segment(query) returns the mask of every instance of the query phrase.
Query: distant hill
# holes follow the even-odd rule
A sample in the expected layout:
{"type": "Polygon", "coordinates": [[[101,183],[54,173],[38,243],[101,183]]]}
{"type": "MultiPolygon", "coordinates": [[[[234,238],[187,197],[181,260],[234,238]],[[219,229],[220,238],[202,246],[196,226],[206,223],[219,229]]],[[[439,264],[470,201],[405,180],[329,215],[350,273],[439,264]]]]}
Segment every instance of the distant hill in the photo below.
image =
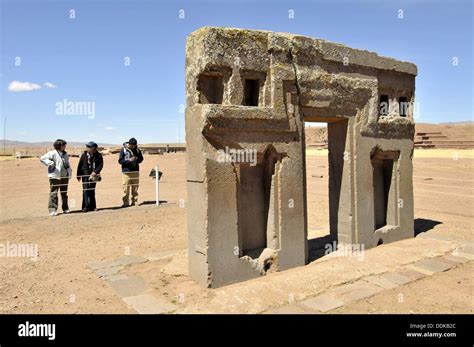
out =
{"type": "Polygon", "coordinates": [[[461,121],[459,122],[447,122],[437,123],[440,125],[473,125],[474,123],[474,121],[461,121]]]}
{"type": "MultiPolygon", "coordinates": [[[[474,121],[463,121],[459,122],[446,122],[437,124],[425,123],[416,123],[415,128],[416,132],[442,132],[442,134],[447,136],[447,140],[469,141],[474,140],[474,121]]],[[[327,139],[327,128],[323,126],[315,126],[313,127],[305,127],[305,132],[306,144],[308,145],[320,143],[327,139]]],[[[5,148],[52,148],[52,142],[30,142],[5,140],[5,148]]],[[[68,142],[68,148],[84,148],[86,142],[68,142]]],[[[138,144],[143,147],[161,147],[166,146],[166,143],[151,143],[147,144],[138,144]]],[[[114,148],[121,147],[121,144],[97,143],[101,147],[110,147],[114,148]]],[[[186,144],[169,143],[169,147],[180,147],[186,144]]],[[[3,140],[0,139],[0,148],[3,147],[3,140]]]]}
{"type": "MultiPolygon", "coordinates": [[[[464,121],[462,122],[450,122],[437,124],[425,123],[415,123],[415,129],[416,133],[423,132],[440,132],[446,136],[446,140],[457,141],[470,141],[474,140],[474,121],[464,121]]],[[[327,139],[326,127],[306,127],[305,130],[306,144],[308,145],[320,143],[327,139]]]]}

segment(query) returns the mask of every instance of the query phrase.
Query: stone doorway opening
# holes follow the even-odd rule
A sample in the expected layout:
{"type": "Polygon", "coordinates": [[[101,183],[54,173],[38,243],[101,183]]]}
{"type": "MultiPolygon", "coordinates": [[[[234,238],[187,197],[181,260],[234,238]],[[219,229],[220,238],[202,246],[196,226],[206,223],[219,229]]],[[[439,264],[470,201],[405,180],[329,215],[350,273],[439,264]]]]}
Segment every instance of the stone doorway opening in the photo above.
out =
{"type": "Polygon", "coordinates": [[[348,154],[346,150],[346,143],[348,120],[340,117],[324,118],[312,117],[304,120],[306,124],[310,123],[312,131],[305,127],[305,134],[316,132],[316,137],[312,134],[309,137],[305,136],[305,166],[307,182],[306,187],[308,226],[308,240],[309,262],[313,261],[337,249],[339,208],[341,200],[341,194],[350,194],[341,190],[345,163],[348,159],[348,154]],[[320,140],[318,144],[310,143],[316,140],[320,140]],[[323,134],[325,128],[325,137],[323,134]]]}

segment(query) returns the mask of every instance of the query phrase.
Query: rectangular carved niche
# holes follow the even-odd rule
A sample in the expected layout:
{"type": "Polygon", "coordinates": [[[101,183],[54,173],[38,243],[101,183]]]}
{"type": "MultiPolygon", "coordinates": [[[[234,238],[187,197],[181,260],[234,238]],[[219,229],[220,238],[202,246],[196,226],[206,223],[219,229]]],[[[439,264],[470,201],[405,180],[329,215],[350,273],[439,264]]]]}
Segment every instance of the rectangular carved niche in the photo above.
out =
{"type": "Polygon", "coordinates": [[[197,86],[197,90],[199,93],[199,103],[204,104],[222,104],[224,97],[225,86],[230,76],[231,72],[231,68],[221,67],[213,67],[199,75],[197,86]]]}
{"type": "Polygon", "coordinates": [[[374,231],[387,225],[394,226],[398,225],[398,172],[397,167],[398,165],[399,151],[383,151],[376,147],[371,156],[373,171],[374,227],[374,231]]]}
{"type": "Polygon", "coordinates": [[[262,72],[245,70],[241,72],[243,92],[242,105],[247,106],[252,106],[256,107],[264,105],[264,88],[266,76],[266,73],[262,72]]]}
{"type": "Polygon", "coordinates": [[[398,98],[399,106],[399,115],[402,117],[407,117],[409,113],[409,105],[410,105],[407,97],[402,96],[398,98]]]}
{"type": "Polygon", "coordinates": [[[253,258],[258,257],[262,250],[268,247],[274,247],[279,243],[274,239],[275,227],[274,209],[279,205],[274,200],[277,199],[278,184],[276,178],[275,170],[280,160],[278,154],[271,145],[265,152],[261,161],[257,165],[253,166],[246,164],[240,164],[240,179],[238,183],[238,229],[240,244],[240,256],[247,255],[253,258]],[[272,238],[267,241],[267,237],[272,238]]]}

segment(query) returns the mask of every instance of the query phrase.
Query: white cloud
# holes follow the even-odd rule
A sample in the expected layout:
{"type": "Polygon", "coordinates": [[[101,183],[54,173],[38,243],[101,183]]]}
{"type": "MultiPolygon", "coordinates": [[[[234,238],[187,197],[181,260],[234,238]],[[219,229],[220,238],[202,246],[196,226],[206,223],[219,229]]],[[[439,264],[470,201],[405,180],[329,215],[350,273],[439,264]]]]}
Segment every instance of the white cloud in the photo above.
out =
{"type": "Polygon", "coordinates": [[[105,130],[108,131],[112,131],[116,129],[117,128],[110,126],[105,127],[105,130]]]}
{"type": "Polygon", "coordinates": [[[8,85],[8,90],[12,92],[20,92],[31,91],[36,90],[41,88],[41,86],[37,84],[28,82],[13,81],[8,85]]]}
{"type": "Polygon", "coordinates": [[[54,83],[49,82],[45,82],[43,85],[44,87],[49,88],[57,88],[57,85],[52,84],[54,83]]]}
{"type": "MultiPolygon", "coordinates": [[[[26,82],[16,81],[16,80],[9,83],[8,90],[11,92],[23,92],[37,90],[42,88],[41,85],[35,84],[37,83],[26,82]]],[[[57,88],[57,85],[54,84],[50,82],[46,82],[42,85],[47,89],[57,88]]]]}

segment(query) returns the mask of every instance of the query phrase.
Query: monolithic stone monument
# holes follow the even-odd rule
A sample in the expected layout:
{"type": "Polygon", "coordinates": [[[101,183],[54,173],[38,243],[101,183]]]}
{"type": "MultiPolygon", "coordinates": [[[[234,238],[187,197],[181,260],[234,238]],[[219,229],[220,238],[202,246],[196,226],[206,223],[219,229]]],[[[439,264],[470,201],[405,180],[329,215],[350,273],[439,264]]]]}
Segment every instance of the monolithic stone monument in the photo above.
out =
{"type": "Polygon", "coordinates": [[[326,122],[328,127],[330,232],[332,238],[340,244],[360,244],[367,248],[414,236],[412,174],[413,138],[414,133],[413,104],[417,69],[415,65],[327,41],[290,34],[261,31],[206,27],[193,32],[188,38],[186,48],[186,127],[189,253],[189,269],[191,277],[204,286],[216,287],[257,277],[271,271],[279,271],[307,264],[308,258],[304,122],[326,122]]]}

